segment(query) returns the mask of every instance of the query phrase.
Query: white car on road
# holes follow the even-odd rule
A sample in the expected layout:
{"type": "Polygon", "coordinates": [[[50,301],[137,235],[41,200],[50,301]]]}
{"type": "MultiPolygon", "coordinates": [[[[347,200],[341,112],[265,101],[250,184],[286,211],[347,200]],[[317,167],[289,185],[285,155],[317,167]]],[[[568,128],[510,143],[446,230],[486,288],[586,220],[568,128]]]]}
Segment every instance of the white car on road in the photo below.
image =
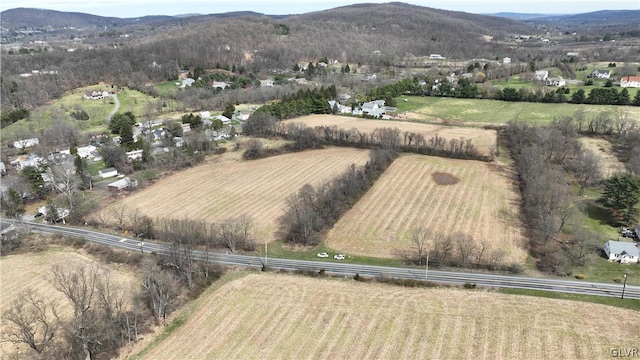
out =
{"type": "Polygon", "coordinates": [[[325,252],[320,252],[322,253],[318,253],[317,256],[319,258],[327,258],[330,256],[325,252]]]}
{"type": "Polygon", "coordinates": [[[334,254],[334,259],[339,260],[343,260],[345,259],[345,255],[343,254],[336,254],[335,256],[334,254]]]}

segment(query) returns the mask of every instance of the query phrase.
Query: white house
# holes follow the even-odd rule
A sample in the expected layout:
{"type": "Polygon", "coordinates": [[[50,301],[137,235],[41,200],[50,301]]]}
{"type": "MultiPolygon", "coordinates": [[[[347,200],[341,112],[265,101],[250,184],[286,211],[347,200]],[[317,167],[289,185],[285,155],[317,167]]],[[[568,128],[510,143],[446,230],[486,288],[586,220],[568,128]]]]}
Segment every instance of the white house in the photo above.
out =
{"type": "MultiPolygon", "coordinates": [[[[90,159],[94,157],[94,154],[97,149],[96,147],[92,145],[87,145],[89,146],[79,147],[77,149],[77,155],[81,157],[82,158],[88,158],[90,159]]],[[[68,149],[60,151],[60,153],[65,154],[70,154],[70,149],[68,149]]]]}
{"type": "Polygon", "coordinates": [[[189,123],[185,123],[181,124],[181,126],[183,131],[183,135],[185,133],[191,132],[191,124],[189,123]]]}
{"type": "Polygon", "coordinates": [[[539,70],[535,72],[534,77],[533,79],[536,81],[545,81],[548,77],[548,71],[544,70],[539,70]]]}
{"type": "Polygon", "coordinates": [[[502,62],[505,64],[510,64],[511,62],[511,58],[509,57],[504,57],[502,62]]]}
{"type": "Polygon", "coordinates": [[[201,111],[200,114],[201,119],[210,119],[211,117],[210,111],[201,111]]]}
{"type": "Polygon", "coordinates": [[[128,177],[124,178],[114,182],[107,185],[108,190],[111,192],[118,192],[122,190],[128,189],[129,190],[136,188],[138,186],[138,182],[136,179],[132,179],[128,177]]]}
{"type": "Polygon", "coordinates": [[[91,90],[93,91],[88,91],[83,94],[83,98],[86,100],[100,100],[106,98],[110,96],[109,92],[105,90],[91,90]]]}
{"type": "Polygon", "coordinates": [[[274,85],[274,80],[268,79],[263,79],[265,80],[260,80],[260,86],[263,87],[273,87],[274,85]]]}
{"type": "Polygon", "coordinates": [[[225,116],[223,115],[219,115],[214,118],[219,120],[224,124],[222,125],[226,125],[231,124],[231,120],[225,116]]]}
{"type": "Polygon", "coordinates": [[[213,81],[211,86],[213,87],[211,88],[218,88],[223,90],[229,85],[225,82],[213,81]]]}
{"type": "Polygon", "coordinates": [[[114,168],[109,168],[107,169],[99,170],[99,176],[104,179],[105,178],[113,177],[118,175],[118,173],[116,169],[114,168]]]}
{"type": "Polygon", "coordinates": [[[631,242],[607,241],[604,246],[604,251],[607,256],[608,260],[613,261],[618,261],[623,264],[630,263],[637,263],[640,258],[640,252],[636,244],[631,242]]]}
{"type": "Polygon", "coordinates": [[[39,144],[39,139],[37,138],[28,138],[30,139],[26,139],[15,141],[14,140],[13,147],[19,149],[26,148],[34,146],[39,144]]]}
{"type": "Polygon", "coordinates": [[[610,70],[600,70],[596,69],[591,73],[591,77],[593,78],[604,79],[609,79],[611,74],[610,70]]]}
{"type": "Polygon", "coordinates": [[[631,87],[636,88],[640,87],[640,76],[625,76],[627,77],[622,77],[620,81],[620,86],[623,87],[631,87]]]}
{"type": "Polygon", "coordinates": [[[195,80],[191,78],[187,78],[183,80],[182,80],[180,84],[181,87],[184,88],[188,86],[191,86],[195,81],[195,80]]]}
{"type": "Polygon", "coordinates": [[[134,150],[125,153],[127,160],[127,162],[131,162],[135,160],[142,159],[143,155],[143,150],[134,150]]]}
{"type": "Polygon", "coordinates": [[[432,60],[442,60],[446,58],[439,54],[430,54],[429,59],[432,60]]]}
{"type": "Polygon", "coordinates": [[[545,82],[547,86],[554,86],[558,87],[565,86],[566,84],[566,80],[561,77],[549,77],[551,78],[547,78],[545,82]]]}
{"type": "Polygon", "coordinates": [[[234,118],[241,121],[247,121],[251,114],[240,111],[236,111],[238,112],[234,113],[233,118],[234,118]]]}

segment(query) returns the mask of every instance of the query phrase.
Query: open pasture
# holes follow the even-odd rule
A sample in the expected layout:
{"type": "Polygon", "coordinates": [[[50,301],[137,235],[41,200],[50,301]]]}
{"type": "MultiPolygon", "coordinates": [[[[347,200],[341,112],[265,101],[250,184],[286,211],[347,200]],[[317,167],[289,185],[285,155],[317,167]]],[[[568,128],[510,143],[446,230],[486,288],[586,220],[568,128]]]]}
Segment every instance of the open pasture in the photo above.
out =
{"type": "Polygon", "coordinates": [[[475,147],[483,154],[489,154],[492,148],[496,147],[496,131],[476,128],[472,127],[465,127],[447,126],[404,121],[385,120],[365,119],[345,116],[327,115],[312,115],[284,121],[284,123],[303,123],[310,127],[323,126],[336,126],[343,129],[350,129],[355,128],[362,132],[371,133],[378,128],[397,128],[400,132],[401,142],[405,132],[412,132],[423,135],[426,140],[436,135],[444,138],[448,140],[461,138],[471,139],[475,147]]]}
{"type": "MultiPolygon", "coordinates": [[[[214,223],[246,214],[253,217],[259,242],[273,240],[277,227],[277,219],[283,213],[287,196],[298,191],[306,182],[316,185],[346,171],[351,164],[362,165],[368,160],[369,151],[365,150],[345,148],[327,148],[327,149],[288,154],[250,161],[210,163],[191,168],[161,180],[156,183],[125,198],[111,206],[124,206],[129,209],[137,209],[142,213],[153,218],[199,219],[214,223]]],[[[102,210],[109,212],[109,208],[102,210]]]]}
{"type": "Polygon", "coordinates": [[[533,124],[550,124],[555,117],[574,116],[578,109],[584,109],[587,117],[595,116],[602,112],[607,112],[613,118],[617,118],[618,113],[628,113],[630,118],[640,118],[640,107],[634,106],[596,105],[573,104],[565,103],[561,104],[518,102],[510,102],[494,100],[445,98],[439,97],[419,97],[409,96],[398,99],[399,114],[407,110],[409,119],[431,122],[455,122],[478,125],[506,123],[514,118],[533,124]],[[402,101],[407,98],[407,102],[402,101]]]}
{"type": "MultiPolygon", "coordinates": [[[[449,235],[455,233],[472,235],[476,243],[485,242],[487,246],[487,254],[494,249],[502,249],[505,253],[504,262],[524,263],[526,252],[518,215],[519,196],[514,183],[514,174],[511,168],[504,164],[442,158],[419,155],[403,155],[394,162],[360,201],[343,216],[328,234],[326,244],[331,248],[352,254],[382,257],[396,257],[399,251],[408,250],[411,245],[410,235],[413,229],[424,228],[431,234],[449,235]]],[[[427,248],[433,250],[433,241],[429,241],[427,248]]]]}
{"type": "Polygon", "coordinates": [[[640,312],[589,303],[456,289],[418,289],[334,279],[330,280],[278,274],[263,273],[250,275],[229,283],[201,298],[201,302],[184,324],[144,355],[143,359],[446,359],[610,359],[610,348],[637,348],[640,329],[640,312]],[[611,321],[611,313],[616,313],[616,321],[611,321]]]}

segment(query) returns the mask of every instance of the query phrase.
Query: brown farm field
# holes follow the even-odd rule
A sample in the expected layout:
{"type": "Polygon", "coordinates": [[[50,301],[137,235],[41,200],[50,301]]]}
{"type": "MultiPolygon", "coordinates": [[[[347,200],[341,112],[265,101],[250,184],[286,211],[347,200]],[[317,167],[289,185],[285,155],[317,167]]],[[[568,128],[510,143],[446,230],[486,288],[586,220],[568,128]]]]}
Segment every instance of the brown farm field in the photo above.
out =
{"type": "Polygon", "coordinates": [[[385,127],[392,128],[397,128],[401,133],[401,137],[404,132],[414,132],[423,135],[427,140],[436,134],[448,140],[461,138],[470,139],[476,148],[483,154],[487,155],[496,145],[496,130],[481,129],[476,127],[461,127],[430,124],[416,122],[385,120],[365,119],[345,116],[329,115],[311,115],[285,121],[282,123],[303,123],[310,127],[323,126],[336,126],[340,128],[347,129],[355,128],[362,132],[371,133],[376,129],[385,127]]]}
{"type": "MultiPolygon", "coordinates": [[[[488,245],[487,254],[498,247],[506,252],[503,261],[524,263],[526,255],[518,214],[519,196],[513,182],[514,174],[510,167],[497,163],[487,163],[475,161],[450,159],[420,155],[403,155],[394,162],[360,201],[343,216],[328,234],[325,242],[329,247],[351,254],[384,257],[395,257],[399,251],[410,249],[410,232],[417,227],[426,228],[430,233],[447,235],[457,232],[472,235],[477,243],[484,240],[488,245]],[[444,181],[452,184],[438,185],[444,181]]],[[[434,245],[430,241],[428,249],[434,245]]]]}
{"type": "MultiPolygon", "coordinates": [[[[368,160],[369,150],[342,148],[328,148],[324,149],[282,155],[250,161],[210,163],[194,167],[163,179],[154,184],[123,199],[112,206],[122,204],[129,209],[137,209],[142,213],[153,218],[181,218],[200,219],[212,223],[246,214],[253,217],[256,227],[258,241],[272,241],[277,228],[277,219],[283,212],[287,196],[298,191],[306,182],[316,185],[346,171],[351,164],[362,165],[368,160]]],[[[109,212],[108,208],[102,211],[109,212]]]]}
{"type": "MultiPolygon", "coordinates": [[[[63,319],[71,316],[73,311],[69,301],[50,283],[51,275],[51,269],[55,264],[63,265],[68,262],[82,261],[91,264],[97,263],[92,259],[86,256],[63,249],[56,249],[44,252],[19,254],[5,256],[0,259],[0,317],[10,309],[14,300],[18,298],[20,294],[29,289],[34,290],[46,300],[54,301],[57,305],[58,315],[63,319]]],[[[33,353],[25,346],[17,346],[10,343],[0,342],[0,355],[18,354],[18,358],[29,358],[33,353]]],[[[119,284],[132,284],[134,280],[130,274],[118,270],[110,272],[113,282],[119,284]]],[[[7,324],[3,322],[0,329],[4,330],[7,324]]]]}
{"type": "Polygon", "coordinates": [[[640,328],[640,312],[589,303],[456,289],[418,289],[337,279],[319,279],[291,275],[260,273],[247,276],[230,282],[200,298],[201,302],[184,323],[144,355],[143,359],[551,359],[609,359],[611,348],[638,348],[640,328]],[[616,321],[611,321],[610,313],[616,313],[616,321]]]}

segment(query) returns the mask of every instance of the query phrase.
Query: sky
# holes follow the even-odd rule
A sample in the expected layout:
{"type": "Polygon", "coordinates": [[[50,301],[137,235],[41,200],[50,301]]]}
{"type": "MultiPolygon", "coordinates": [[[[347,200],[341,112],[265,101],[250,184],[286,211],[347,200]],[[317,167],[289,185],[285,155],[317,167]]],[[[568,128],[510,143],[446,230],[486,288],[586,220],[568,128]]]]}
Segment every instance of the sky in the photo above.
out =
{"type": "MultiPolygon", "coordinates": [[[[371,0],[367,1],[353,0],[288,0],[284,1],[264,0],[185,0],[181,1],[169,0],[1,0],[0,11],[21,7],[46,9],[62,11],[87,13],[96,15],[129,18],[151,15],[174,15],[198,13],[203,14],[221,13],[235,11],[252,11],[272,15],[296,14],[322,10],[359,3],[383,3],[391,1],[371,0]]],[[[535,1],[501,0],[403,0],[407,3],[434,8],[482,14],[505,12],[557,14],[567,14],[582,13],[603,10],[640,10],[640,0],[541,0],[535,1]]]]}

